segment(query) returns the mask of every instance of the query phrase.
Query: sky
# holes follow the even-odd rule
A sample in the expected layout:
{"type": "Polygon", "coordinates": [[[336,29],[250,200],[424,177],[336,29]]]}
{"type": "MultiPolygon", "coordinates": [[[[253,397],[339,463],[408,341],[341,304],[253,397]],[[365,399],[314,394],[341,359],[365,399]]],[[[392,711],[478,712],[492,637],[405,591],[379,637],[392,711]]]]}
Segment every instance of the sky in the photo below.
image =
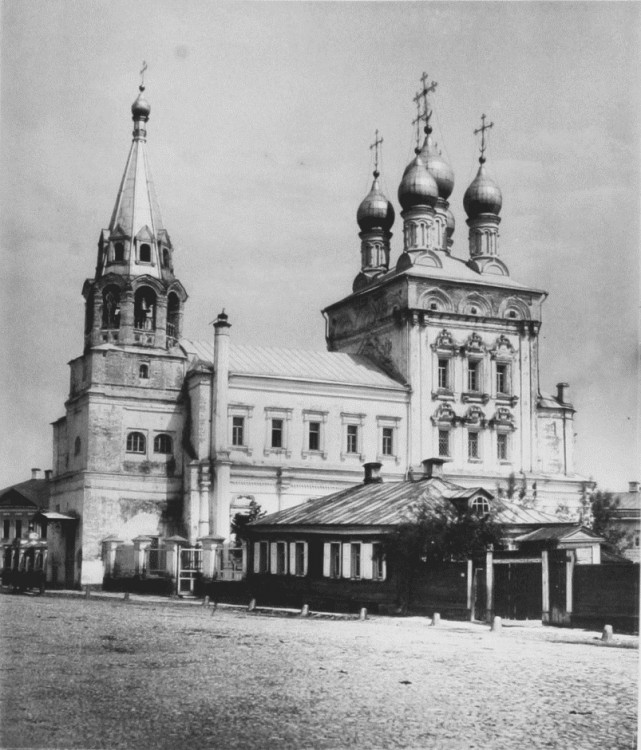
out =
{"type": "Polygon", "coordinates": [[[52,467],[51,422],[63,415],[68,388],[68,361],[83,353],[83,281],[94,273],[99,232],[108,224],[131,140],[131,103],[136,98],[142,60],[147,61],[146,96],[151,105],[148,151],[163,218],[175,248],[174,270],[189,293],[183,331],[189,339],[212,339],[211,320],[225,307],[235,343],[325,349],[322,308],[348,294],[361,262],[356,210],[371,185],[373,133],[382,133],[382,186],[397,212],[392,249],[392,264],[402,250],[402,228],[396,194],[404,168],[414,155],[413,100],[422,72],[439,83],[433,100],[435,135],[457,178],[450,201],[456,220],[453,255],[467,258],[467,229],[461,200],[478,167],[478,144],[473,134],[483,112],[495,123],[489,135],[488,166],[503,192],[499,252],[515,281],[548,291],[541,332],[540,386],[547,393],[566,380],[576,409],[577,472],[616,492],[641,477],[639,458],[640,39],[641,3],[573,2],[228,2],[148,0],[4,0],[2,4],[0,88],[1,314],[0,487],[29,478],[30,467],[52,467]]]}

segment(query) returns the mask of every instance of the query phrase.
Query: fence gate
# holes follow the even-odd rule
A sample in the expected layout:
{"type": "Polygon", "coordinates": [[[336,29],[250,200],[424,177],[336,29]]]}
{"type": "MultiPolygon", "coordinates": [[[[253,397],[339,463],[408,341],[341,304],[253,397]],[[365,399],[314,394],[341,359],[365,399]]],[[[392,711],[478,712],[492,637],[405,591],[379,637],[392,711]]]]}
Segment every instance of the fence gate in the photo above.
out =
{"type": "Polygon", "coordinates": [[[202,566],[202,549],[198,548],[181,548],[179,555],[178,576],[177,589],[179,594],[190,594],[194,592],[195,582],[201,572],[202,566]]]}
{"type": "Polygon", "coordinates": [[[494,610],[495,614],[507,619],[541,619],[542,613],[542,567],[540,562],[508,560],[498,560],[494,559],[494,610]]]}

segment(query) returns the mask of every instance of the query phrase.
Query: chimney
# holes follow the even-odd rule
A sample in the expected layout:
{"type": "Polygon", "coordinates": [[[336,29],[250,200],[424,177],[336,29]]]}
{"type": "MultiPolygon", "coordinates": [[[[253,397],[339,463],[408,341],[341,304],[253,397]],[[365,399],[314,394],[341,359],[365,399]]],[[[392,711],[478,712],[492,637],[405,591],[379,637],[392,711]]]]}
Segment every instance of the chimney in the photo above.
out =
{"type": "Polygon", "coordinates": [[[47,469],[49,470],[45,470],[45,478],[48,482],[49,481],[52,479],[53,470],[51,469],[47,469]]]}
{"type": "Polygon", "coordinates": [[[563,382],[557,384],[557,401],[562,404],[570,403],[567,398],[567,394],[569,387],[568,383],[563,382]]]}
{"type": "Polygon", "coordinates": [[[446,460],[441,458],[429,458],[421,462],[423,467],[423,479],[429,479],[443,476],[443,466],[446,462],[446,460]]]}
{"type": "Polygon", "coordinates": [[[34,480],[39,478],[40,468],[32,468],[31,471],[31,479],[34,480]]]}
{"type": "Polygon", "coordinates": [[[629,492],[632,493],[638,493],[639,491],[639,482],[637,481],[630,481],[629,484],[629,492]]]}
{"type": "Polygon", "coordinates": [[[378,483],[382,483],[383,480],[380,474],[382,464],[378,462],[370,462],[363,464],[364,470],[364,484],[378,483]]]}

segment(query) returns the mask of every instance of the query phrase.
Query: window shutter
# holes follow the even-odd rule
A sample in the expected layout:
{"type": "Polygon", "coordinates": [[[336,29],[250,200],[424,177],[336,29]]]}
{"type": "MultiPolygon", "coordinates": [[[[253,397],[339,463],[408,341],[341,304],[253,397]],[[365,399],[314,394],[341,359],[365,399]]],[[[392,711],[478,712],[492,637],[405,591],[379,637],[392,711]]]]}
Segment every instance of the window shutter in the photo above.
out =
{"type": "Polygon", "coordinates": [[[289,569],[288,571],[290,575],[296,575],[296,542],[289,542],[289,569]]]}
{"type": "Polygon", "coordinates": [[[347,578],[351,578],[351,545],[348,543],[343,543],[342,548],[342,577],[347,578]]]}
{"type": "Polygon", "coordinates": [[[323,577],[330,577],[330,558],[331,550],[330,543],[325,542],[323,546],[323,577]]]}
{"type": "Polygon", "coordinates": [[[255,574],[260,572],[260,542],[254,542],[253,551],[254,551],[253,570],[255,574]]]}
{"type": "Polygon", "coordinates": [[[361,547],[361,577],[364,579],[372,579],[373,575],[373,562],[372,564],[373,547],[372,543],[363,543],[361,547]]]}
{"type": "Polygon", "coordinates": [[[308,569],[308,543],[304,541],[304,554],[303,571],[303,575],[307,577],[308,569]]]}
{"type": "Polygon", "coordinates": [[[270,545],[270,565],[269,572],[273,574],[277,573],[277,543],[273,541],[270,545]]]}

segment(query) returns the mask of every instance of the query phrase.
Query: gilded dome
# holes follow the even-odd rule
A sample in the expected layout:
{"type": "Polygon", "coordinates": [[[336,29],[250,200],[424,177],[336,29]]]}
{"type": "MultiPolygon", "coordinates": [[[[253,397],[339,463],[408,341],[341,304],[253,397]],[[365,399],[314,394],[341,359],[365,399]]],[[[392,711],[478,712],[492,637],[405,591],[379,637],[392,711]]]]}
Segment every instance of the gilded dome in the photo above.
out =
{"type": "Polygon", "coordinates": [[[476,176],[465,192],[463,200],[464,208],[469,218],[474,218],[482,213],[499,214],[502,206],[502,194],[500,189],[496,183],[488,174],[482,161],[476,176]]]}
{"type": "Polygon", "coordinates": [[[357,221],[359,226],[362,231],[366,231],[376,228],[380,228],[386,231],[390,230],[393,224],[395,216],[393,207],[381,191],[378,180],[378,173],[375,173],[375,177],[370,191],[358,207],[357,214],[357,221]]]}
{"type": "Polygon", "coordinates": [[[405,169],[398,191],[398,199],[404,211],[416,205],[434,205],[439,195],[437,183],[426,167],[420,155],[416,156],[405,169]]]}
{"type": "Polygon", "coordinates": [[[144,90],[144,86],[140,86],[139,89],[140,92],[137,98],[132,105],[131,110],[134,118],[141,117],[148,117],[151,109],[150,105],[144,97],[143,94],[144,90]]]}
{"type": "Polygon", "coordinates": [[[437,148],[430,134],[428,134],[420,153],[421,158],[425,165],[437,184],[439,196],[447,201],[452,192],[454,184],[454,174],[452,168],[437,148]]]}

